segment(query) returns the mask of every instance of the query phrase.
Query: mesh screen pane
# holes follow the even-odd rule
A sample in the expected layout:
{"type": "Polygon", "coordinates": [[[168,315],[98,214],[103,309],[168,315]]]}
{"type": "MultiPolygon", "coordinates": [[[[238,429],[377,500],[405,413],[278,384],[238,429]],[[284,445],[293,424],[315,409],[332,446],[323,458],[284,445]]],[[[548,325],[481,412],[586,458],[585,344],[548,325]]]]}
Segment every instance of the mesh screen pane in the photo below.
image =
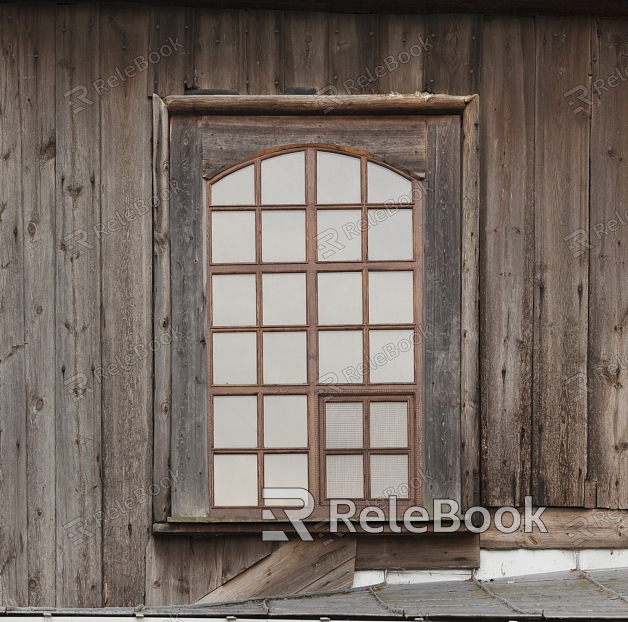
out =
{"type": "Polygon", "coordinates": [[[326,440],[326,448],[331,449],[358,448],[363,448],[363,405],[361,402],[351,403],[348,402],[344,403],[330,403],[326,404],[325,434],[326,440]]]}
{"type": "Polygon", "coordinates": [[[370,498],[376,498],[387,497],[391,495],[395,495],[399,498],[408,498],[408,456],[404,455],[370,455],[371,482],[370,498]]]}
{"type": "Polygon", "coordinates": [[[374,448],[390,448],[407,447],[408,441],[408,402],[394,401],[396,402],[372,402],[370,405],[370,446],[374,448]]]}
{"type": "Polygon", "coordinates": [[[363,457],[360,455],[328,455],[326,458],[326,480],[327,498],[334,499],[345,499],[364,498],[363,457]]]}

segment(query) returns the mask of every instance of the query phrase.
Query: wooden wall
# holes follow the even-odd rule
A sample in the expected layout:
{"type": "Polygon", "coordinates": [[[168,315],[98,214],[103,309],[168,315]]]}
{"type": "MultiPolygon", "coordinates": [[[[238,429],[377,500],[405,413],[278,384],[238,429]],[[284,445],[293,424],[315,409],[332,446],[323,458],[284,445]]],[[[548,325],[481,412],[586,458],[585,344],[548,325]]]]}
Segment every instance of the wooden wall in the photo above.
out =
{"type": "Polygon", "coordinates": [[[164,587],[158,599],[184,602],[268,553],[243,540],[208,541],[151,539],[150,487],[152,470],[152,362],[149,356],[98,380],[98,368],[116,363],[152,339],[152,219],[150,213],[131,221],[119,217],[131,204],[151,197],[151,93],[180,94],[187,87],[236,89],[249,94],[281,93],[290,86],[342,87],[417,44],[423,51],[376,81],[363,81],[362,92],[480,93],[481,116],[482,236],[481,242],[482,498],[485,505],[520,504],[529,493],[539,505],[612,508],[628,506],[628,386],[623,359],[628,355],[628,250],[628,136],[626,80],[608,78],[628,64],[628,20],[548,17],[485,17],[478,15],[377,16],[89,4],[8,4],[0,4],[0,605],[96,606],[134,605],[151,599],[149,585],[164,587]],[[92,85],[167,44],[170,38],[183,46],[98,95],[92,85]],[[84,84],[87,103],[65,93],[84,84]],[[581,85],[587,89],[583,99],[563,94],[581,85]],[[101,240],[92,227],[110,222],[101,240]],[[586,230],[604,222],[602,238],[586,230]],[[563,238],[581,229],[571,247],[563,238]],[[593,80],[601,80],[606,90],[592,91],[593,80]],[[189,576],[206,583],[191,587],[189,576]],[[106,511],[106,522],[92,517],[106,511]]]}

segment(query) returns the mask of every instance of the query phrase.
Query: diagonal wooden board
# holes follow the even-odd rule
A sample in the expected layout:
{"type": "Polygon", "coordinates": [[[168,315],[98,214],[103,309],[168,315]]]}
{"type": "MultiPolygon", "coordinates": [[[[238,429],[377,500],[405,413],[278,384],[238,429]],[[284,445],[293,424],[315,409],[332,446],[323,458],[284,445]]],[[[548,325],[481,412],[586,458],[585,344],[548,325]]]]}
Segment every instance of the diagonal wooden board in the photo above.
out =
{"type": "Polygon", "coordinates": [[[199,600],[196,604],[227,601],[258,596],[272,596],[348,588],[352,585],[354,575],[356,551],[356,537],[337,534],[311,542],[293,540],[199,600]]]}

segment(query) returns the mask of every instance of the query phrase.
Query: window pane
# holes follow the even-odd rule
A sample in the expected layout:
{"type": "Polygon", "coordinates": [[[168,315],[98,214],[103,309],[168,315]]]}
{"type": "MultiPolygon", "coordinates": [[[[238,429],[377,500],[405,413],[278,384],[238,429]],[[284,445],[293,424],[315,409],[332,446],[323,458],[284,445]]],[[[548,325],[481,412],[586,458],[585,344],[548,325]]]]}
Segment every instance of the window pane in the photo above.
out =
{"type": "MultiPolygon", "coordinates": [[[[308,472],[308,454],[264,454],[264,487],[269,488],[303,488],[309,491],[308,472]]],[[[284,499],[274,499],[265,501],[265,505],[280,506],[301,506],[302,502],[298,500],[284,499]]]]}
{"type": "Polygon", "coordinates": [[[359,448],[363,448],[363,403],[359,402],[349,403],[332,403],[326,404],[325,410],[325,426],[326,448],[331,449],[359,448]]]}
{"type": "Polygon", "coordinates": [[[256,288],[255,275],[251,274],[244,275],[212,275],[212,318],[214,326],[256,326],[256,288]]]}
{"type": "Polygon", "coordinates": [[[307,362],[306,331],[301,332],[264,332],[263,337],[263,356],[264,384],[305,384],[307,380],[307,362]]]}
{"type": "Polygon", "coordinates": [[[213,263],[254,263],[256,259],[255,252],[255,213],[250,211],[242,212],[227,211],[218,212],[213,211],[212,216],[212,232],[211,236],[212,242],[211,254],[213,263]]]}
{"type": "Polygon", "coordinates": [[[370,379],[371,383],[402,382],[414,382],[414,332],[406,330],[371,330],[369,334],[370,346],[370,379]]]}
{"type": "Polygon", "coordinates": [[[272,204],[279,205],[292,204],[296,205],[305,203],[305,152],[297,152],[272,157],[261,161],[261,204],[266,205],[272,204]]]}
{"type": "Polygon", "coordinates": [[[213,416],[214,448],[252,448],[257,447],[257,396],[215,396],[213,403],[213,416]]]}
{"type": "Polygon", "coordinates": [[[257,384],[257,376],[256,333],[252,332],[213,333],[213,383],[221,385],[238,384],[257,384]]]}
{"type": "Polygon", "coordinates": [[[220,180],[212,184],[211,191],[211,205],[218,206],[255,205],[254,172],[254,165],[249,165],[224,177],[220,180]]]}
{"type": "Polygon", "coordinates": [[[396,401],[394,402],[371,402],[370,407],[370,446],[373,448],[400,448],[408,446],[408,403],[404,401],[396,401]]]}
{"type": "Polygon", "coordinates": [[[306,262],[305,223],[305,210],[263,210],[262,215],[262,262],[306,262]]]}
{"type": "Polygon", "coordinates": [[[367,166],[367,187],[368,203],[383,203],[391,201],[395,203],[408,204],[412,201],[412,184],[410,180],[387,168],[368,161],[367,166]]]}
{"type": "Polygon", "coordinates": [[[396,212],[387,208],[369,210],[368,244],[368,260],[412,260],[414,256],[413,247],[412,209],[400,209],[396,212]]]}
{"type": "Polygon", "coordinates": [[[362,272],[354,272],[322,273],[318,272],[318,321],[321,325],[363,324],[362,304],[362,272]]]}
{"type": "Polygon", "coordinates": [[[408,498],[408,457],[405,455],[370,455],[371,483],[370,498],[385,498],[391,495],[395,495],[400,498],[408,498]]]}
{"type": "Polygon", "coordinates": [[[295,274],[262,274],[263,320],[264,325],[301,325],[306,324],[306,274],[302,273],[295,274]]]}
{"type": "Polygon", "coordinates": [[[307,395],[277,396],[266,395],[264,399],[264,446],[270,448],[295,448],[308,446],[307,419],[307,395]]]}
{"type": "Polygon", "coordinates": [[[362,256],[362,246],[360,228],[361,214],[360,210],[317,210],[317,244],[319,261],[347,261],[360,260],[362,256]]]}
{"type": "Polygon", "coordinates": [[[332,499],[341,499],[364,498],[364,492],[363,457],[360,455],[326,455],[326,486],[327,498],[332,499]]]}
{"type": "Polygon", "coordinates": [[[369,272],[369,323],[378,324],[413,323],[414,313],[414,302],[413,273],[409,271],[388,271],[386,272],[369,272]]]}
{"type": "Polygon", "coordinates": [[[317,151],[317,204],[357,204],[361,203],[360,159],[356,157],[321,151],[317,151]]]}
{"type": "Polygon", "coordinates": [[[341,331],[319,331],[319,383],[329,384],[363,383],[363,340],[362,331],[341,331]]]}
{"type": "Polygon", "coordinates": [[[258,506],[258,480],[257,455],[247,454],[219,454],[214,456],[214,506],[258,506]]]}

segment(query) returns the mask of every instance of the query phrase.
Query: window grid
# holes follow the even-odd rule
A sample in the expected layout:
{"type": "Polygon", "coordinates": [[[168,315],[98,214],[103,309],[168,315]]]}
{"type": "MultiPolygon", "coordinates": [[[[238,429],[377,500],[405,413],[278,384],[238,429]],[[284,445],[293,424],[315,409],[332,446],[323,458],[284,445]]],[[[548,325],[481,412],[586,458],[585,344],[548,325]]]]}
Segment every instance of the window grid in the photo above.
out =
{"type": "MultiPolygon", "coordinates": [[[[361,155],[361,203],[354,205],[316,205],[316,147],[303,147],[280,152],[305,151],[306,181],[306,205],[261,205],[260,182],[261,157],[254,162],[256,204],[244,206],[211,206],[211,183],[208,183],[208,239],[211,240],[212,213],[228,211],[255,211],[255,249],[256,263],[213,263],[209,254],[209,275],[238,274],[254,274],[256,282],[256,326],[212,327],[212,297],[210,292],[209,301],[210,322],[208,348],[210,376],[213,375],[212,354],[213,333],[230,332],[255,332],[257,336],[257,385],[215,385],[210,381],[210,398],[209,437],[211,454],[256,454],[258,462],[258,508],[219,507],[219,514],[225,516],[258,516],[263,505],[261,495],[264,479],[264,453],[307,453],[309,457],[309,484],[318,506],[321,502],[321,475],[324,471],[323,455],[319,447],[318,412],[319,396],[329,391],[329,387],[318,383],[318,331],[361,330],[363,349],[362,361],[366,371],[363,384],[350,385],[345,383],[336,388],[364,396],[375,391],[388,397],[410,392],[417,405],[409,410],[409,419],[417,420],[410,443],[418,453],[421,361],[422,344],[418,339],[414,349],[414,383],[393,383],[369,385],[369,330],[414,330],[421,322],[422,244],[421,240],[422,198],[420,182],[412,181],[414,202],[398,209],[408,209],[413,211],[413,259],[368,261],[368,228],[363,228],[361,235],[361,261],[319,261],[317,243],[317,209],[332,210],[358,209],[363,222],[368,222],[369,211],[383,205],[367,203],[366,155],[361,155]],[[214,395],[252,395],[258,396],[258,448],[226,449],[213,448],[213,410],[212,399],[214,395]],[[307,395],[308,401],[308,449],[273,448],[267,451],[263,446],[264,422],[263,395],[287,395],[307,395]],[[368,324],[369,294],[368,271],[384,271],[411,271],[413,276],[414,324],[368,324]],[[318,326],[317,276],[320,272],[362,272],[362,324],[318,326]],[[263,385],[263,332],[306,331],[307,352],[307,383],[302,385],[263,385]],[[263,326],[262,275],[266,273],[306,273],[306,325],[263,326]],[[262,263],[261,217],[263,211],[300,210],[305,211],[305,228],[306,262],[262,263]]],[[[411,457],[409,474],[415,473],[415,460],[411,457]]],[[[213,480],[212,476],[210,496],[213,500],[213,480]]],[[[371,485],[365,479],[365,490],[371,485]]],[[[365,478],[370,470],[365,467],[365,478]]]]}

